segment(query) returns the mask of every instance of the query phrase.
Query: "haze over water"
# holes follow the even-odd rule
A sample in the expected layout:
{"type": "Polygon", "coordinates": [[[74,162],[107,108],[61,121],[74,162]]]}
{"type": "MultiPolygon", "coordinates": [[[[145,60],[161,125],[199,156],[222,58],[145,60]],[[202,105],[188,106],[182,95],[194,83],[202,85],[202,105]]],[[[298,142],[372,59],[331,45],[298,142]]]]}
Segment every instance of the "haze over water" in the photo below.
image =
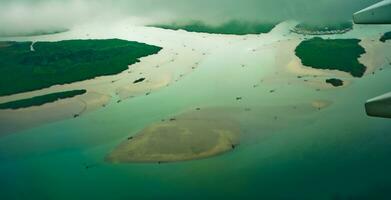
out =
{"type": "Polygon", "coordinates": [[[306,21],[322,22],[351,20],[353,13],[374,3],[378,2],[378,0],[320,0],[316,1],[304,0],[244,0],[240,1],[232,0],[167,0],[163,1],[153,0],[138,1],[134,0],[120,0],[115,2],[104,0],[93,0],[89,1],[77,0],[5,0],[0,2],[0,30],[27,31],[30,29],[45,29],[49,27],[60,27],[69,28],[78,24],[94,21],[98,21],[108,23],[130,17],[135,19],[132,23],[158,22],[170,20],[180,21],[193,20],[201,20],[211,23],[216,23],[233,19],[240,20],[279,21],[294,19],[306,21]]]}

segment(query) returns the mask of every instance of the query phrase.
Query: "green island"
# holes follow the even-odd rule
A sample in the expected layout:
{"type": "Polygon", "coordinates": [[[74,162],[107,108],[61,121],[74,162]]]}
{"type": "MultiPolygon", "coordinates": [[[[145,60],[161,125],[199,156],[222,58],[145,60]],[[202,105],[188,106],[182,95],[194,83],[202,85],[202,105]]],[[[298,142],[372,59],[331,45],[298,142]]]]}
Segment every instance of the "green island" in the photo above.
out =
{"type": "Polygon", "coordinates": [[[239,35],[256,34],[267,33],[271,31],[278,23],[269,23],[250,21],[231,20],[229,21],[215,25],[208,24],[204,22],[200,21],[192,21],[181,23],[161,24],[151,25],[151,27],[155,27],[160,28],[174,30],[184,30],[190,32],[206,33],[217,34],[228,34],[239,35]]]}
{"type": "Polygon", "coordinates": [[[333,85],[334,87],[338,87],[343,86],[344,83],[343,80],[342,80],[335,78],[329,78],[331,79],[327,79],[326,82],[327,83],[333,85]]]}
{"type": "Polygon", "coordinates": [[[380,41],[384,43],[385,42],[388,40],[391,40],[391,31],[389,32],[384,33],[380,39],[380,41]]]}
{"type": "Polygon", "coordinates": [[[313,23],[301,23],[295,26],[292,30],[292,32],[300,34],[309,35],[325,35],[338,34],[342,34],[347,32],[353,29],[353,23],[351,22],[340,22],[338,23],[323,23],[319,24],[313,23]]]}
{"type": "Polygon", "coordinates": [[[362,77],[366,71],[366,67],[358,61],[359,57],[366,52],[364,48],[358,44],[362,40],[356,39],[324,39],[317,37],[311,39],[303,41],[296,47],[295,52],[296,56],[300,58],[303,65],[318,69],[324,69],[337,70],[349,73],[355,77],[362,77]]]}
{"type": "Polygon", "coordinates": [[[99,76],[112,75],[117,74],[128,69],[129,65],[139,62],[139,58],[158,53],[163,48],[141,43],[115,39],[110,39],[106,40],[71,40],[55,42],[37,42],[33,44],[33,50],[31,50],[32,42],[0,42],[0,96],[9,95],[24,92],[36,90],[59,84],[65,84],[94,78],[99,76]]]}
{"type": "Polygon", "coordinates": [[[146,78],[140,78],[138,79],[133,82],[135,84],[140,83],[146,80],[144,79],[146,78]]]}
{"type": "Polygon", "coordinates": [[[39,30],[27,32],[16,33],[8,32],[3,32],[5,31],[0,32],[0,37],[25,37],[32,36],[49,35],[61,33],[68,32],[69,30],[70,29],[62,28],[57,28],[59,29],[45,30],[39,30]]]}
{"type": "Polygon", "coordinates": [[[63,99],[71,98],[80,95],[84,94],[88,91],[84,90],[71,90],[73,91],[69,91],[54,93],[48,94],[40,96],[33,97],[31,98],[14,101],[0,104],[0,109],[17,109],[26,108],[34,106],[38,106],[57,101],[63,99]]]}

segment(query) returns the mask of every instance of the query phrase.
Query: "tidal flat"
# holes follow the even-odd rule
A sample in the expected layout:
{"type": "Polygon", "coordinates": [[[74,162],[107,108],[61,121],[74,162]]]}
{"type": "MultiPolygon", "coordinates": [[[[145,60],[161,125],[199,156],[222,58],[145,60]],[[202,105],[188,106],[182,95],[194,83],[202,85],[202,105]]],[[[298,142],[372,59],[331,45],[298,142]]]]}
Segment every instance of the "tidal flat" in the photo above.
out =
{"type": "MultiPolygon", "coordinates": [[[[116,74],[0,97],[1,103],[64,91],[86,89],[87,94],[39,106],[15,110],[0,110],[0,194],[5,199],[152,199],[168,197],[172,199],[237,199],[245,197],[251,199],[341,199],[373,197],[387,197],[391,178],[388,172],[391,165],[391,136],[387,132],[391,127],[389,120],[367,117],[363,106],[366,100],[389,91],[391,68],[387,61],[391,46],[379,41],[379,36],[390,29],[386,26],[372,27],[358,26],[347,33],[329,36],[319,36],[323,39],[360,40],[359,45],[366,50],[357,60],[368,68],[360,78],[353,77],[349,72],[304,66],[295,52],[296,47],[311,37],[292,33],[291,29],[299,23],[292,21],[285,21],[275,26],[269,33],[257,35],[228,35],[178,31],[130,25],[126,20],[120,23],[83,25],[63,34],[40,36],[37,41],[58,42],[56,41],[117,38],[162,47],[159,53],[144,57],[123,71],[116,74]],[[130,162],[138,152],[142,159],[149,158],[161,147],[168,153],[192,155],[198,152],[209,152],[217,145],[228,149],[209,156],[172,162],[158,162],[162,155],[150,162],[130,162]],[[197,136],[200,124],[206,124],[205,129],[229,130],[235,133],[235,144],[229,148],[228,142],[216,143],[216,134],[208,135],[208,130],[197,136]],[[344,86],[336,88],[324,81],[330,78],[344,79],[344,86]],[[178,135],[187,142],[182,146],[173,140],[179,141],[178,135]],[[214,118],[225,122],[213,124],[214,118]],[[167,139],[166,135],[174,137],[172,141],[167,139]]],[[[32,37],[20,37],[17,42],[32,41],[32,37]]]]}
{"type": "Polygon", "coordinates": [[[240,144],[239,140],[240,136],[240,127],[238,122],[226,116],[224,117],[213,111],[195,109],[195,110],[188,112],[166,119],[160,121],[147,127],[135,136],[128,137],[127,140],[110,152],[105,160],[111,163],[159,163],[157,164],[193,160],[211,157],[225,153],[234,150],[240,144]]]}

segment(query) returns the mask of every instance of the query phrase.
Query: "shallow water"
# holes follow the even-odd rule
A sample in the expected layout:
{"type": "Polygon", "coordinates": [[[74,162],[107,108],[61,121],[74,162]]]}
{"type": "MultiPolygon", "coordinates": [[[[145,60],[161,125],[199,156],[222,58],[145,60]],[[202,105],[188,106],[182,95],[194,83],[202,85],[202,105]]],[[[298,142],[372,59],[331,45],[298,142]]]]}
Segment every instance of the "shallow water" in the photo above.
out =
{"type": "MultiPolygon", "coordinates": [[[[2,199],[148,199],[168,197],[175,199],[224,198],[228,199],[242,197],[272,199],[336,199],[340,198],[385,199],[391,186],[391,134],[391,124],[389,119],[371,118],[365,115],[363,104],[366,100],[389,91],[391,82],[391,66],[359,79],[351,79],[351,84],[346,87],[320,90],[297,79],[295,74],[289,74],[279,63],[278,51],[274,47],[277,40],[286,40],[281,36],[285,29],[280,26],[281,30],[260,36],[248,36],[247,40],[234,36],[207,36],[208,45],[196,43],[200,38],[195,34],[168,32],[160,33],[167,44],[174,39],[208,52],[202,59],[198,68],[178,81],[151,93],[126,100],[118,104],[113,101],[107,107],[85,114],[78,118],[59,121],[0,137],[0,194],[2,199]],[[175,116],[180,113],[197,108],[218,108],[230,113],[239,122],[243,133],[238,147],[232,152],[206,159],[183,162],[160,164],[112,164],[104,162],[106,155],[120,143],[152,123],[175,116]],[[329,106],[321,109],[313,108],[312,101],[323,100],[331,102],[329,106]],[[254,48],[261,50],[253,52],[254,48]],[[235,99],[242,96],[240,101],[235,99]]],[[[134,39],[142,37],[136,34],[126,37],[124,32],[114,34],[119,27],[106,30],[115,37],[134,39]]],[[[160,30],[142,29],[150,39],[140,39],[149,42],[155,39],[160,30]]],[[[355,34],[361,37],[370,37],[378,33],[351,32],[340,37],[350,37],[355,34]]],[[[83,34],[83,30],[67,33],[66,38],[83,34]]],[[[109,37],[98,33],[95,37],[109,37]]],[[[59,39],[46,36],[50,40],[59,39]]],[[[290,35],[295,38],[300,36],[290,35]]]]}

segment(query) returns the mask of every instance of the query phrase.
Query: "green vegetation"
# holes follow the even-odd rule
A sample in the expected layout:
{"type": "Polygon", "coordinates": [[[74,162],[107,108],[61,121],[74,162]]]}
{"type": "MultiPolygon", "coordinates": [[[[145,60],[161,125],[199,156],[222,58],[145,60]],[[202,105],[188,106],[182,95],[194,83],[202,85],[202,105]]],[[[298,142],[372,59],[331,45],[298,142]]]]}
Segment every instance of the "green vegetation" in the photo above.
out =
{"type": "Polygon", "coordinates": [[[356,39],[334,39],[336,40],[328,39],[324,39],[317,37],[301,42],[295,50],[296,55],[300,58],[303,65],[308,66],[319,69],[323,69],[338,70],[350,73],[352,75],[355,77],[362,77],[366,71],[366,67],[357,60],[361,55],[365,53],[365,49],[359,45],[360,40],[356,39]]]}
{"type": "Polygon", "coordinates": [[[6,42],[0,43],[0,96],[35,90],[49,87],[53,85],[70,83],[94,78],[98,76],[113,75],[121,72],[127,69],[129,65],[139,62],[139,58],[158,53],[162,48],[145,44],[115,39],[107,40],[74,40],[55,42],[38,42],[34,44],[34,51],[30,50],[31,42],[6,42]]]}
{"type": "Polygon", "coordinates": [[[343,82],[344,83],[342,80],[334,78],[330,78],[332,79],[328,79],[327,78],[326,83],[333,85],[335,87],[343,86],[343,82]]]}
{"type": "Polygon", "coordinates": [[[267,33],[271,31],[275,27],[277,23],[270,23],[252,22],[246,21],[233,20],[226,22],[219,25],[210,25],[205,23],[201,21],[193,21],[186,23],[176,23],[168,24],[152,25],[152,27],[156,27],[165,29],[178,30],[185,30],[191,32],[209,33],[214,34],[230,34],[239,35],[256,34],[267,33]]]}
{"type": "Polygon", "coordinates": [[[4,32],[0,32],[0,37],[16,37],[33,36],[48,35],[61,33],[69,31],[69,29],[61,28],[60,29],[46,30],[41,30],[29,32],[21,33],[14,33],[4,32]]]}
{"type": "Polygon", "coordinates": [[[385,42],[388,40],[391,40],[391,30],[390,32],[386,32],[380,39],[380,41],[384,43],[385,42]]]}
{"type": "Polygon", "coordinates": [[[144,81],[146,79],[144,78],[140,78],[136,80],[132,83],[136,84],[144,81]]]}
{"type": "Polygon", "coordinates": [[[69,91],[54,93],[49,94],[40,96],[33,97],[28,99],[24,99],[0,104],[0,109],[15,109],[26,108],[34,106],[38,106],[43,105],[47,103],[51,103],[62,99],[71,98],[76,96],[81,95],[86,93],[86,90],[72,90],[74,91],[69,91]]]}
{"type": "Polygon", "coordinates": [[[314,35],[319,35],[338,34],[342,34],[347,32],[353,29],[353,25],[352,22],[343,22],[341,23],[316,24],[308,23],[301,23],[294,27],[293,32],[301,34],[314,35]]]}

